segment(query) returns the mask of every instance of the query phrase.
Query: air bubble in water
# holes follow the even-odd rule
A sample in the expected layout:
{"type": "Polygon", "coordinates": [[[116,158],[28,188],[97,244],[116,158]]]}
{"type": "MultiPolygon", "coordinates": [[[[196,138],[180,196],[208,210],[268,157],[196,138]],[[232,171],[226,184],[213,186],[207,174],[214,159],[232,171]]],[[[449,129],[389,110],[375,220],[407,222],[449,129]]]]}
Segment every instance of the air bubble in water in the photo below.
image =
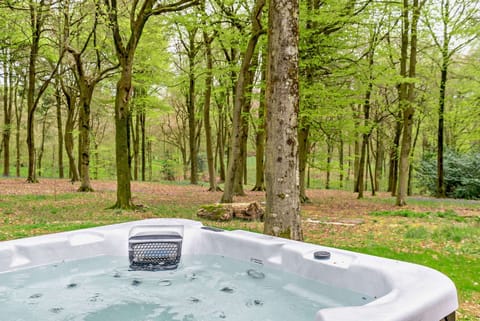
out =
{"type": "Polygon", "coordinates": [[[253,269],[249,269],[248,271],[247,269],[247,273],[251,278],[256,279],[263,279],[265,278],[265,274],[264,273],[253,269]]]}

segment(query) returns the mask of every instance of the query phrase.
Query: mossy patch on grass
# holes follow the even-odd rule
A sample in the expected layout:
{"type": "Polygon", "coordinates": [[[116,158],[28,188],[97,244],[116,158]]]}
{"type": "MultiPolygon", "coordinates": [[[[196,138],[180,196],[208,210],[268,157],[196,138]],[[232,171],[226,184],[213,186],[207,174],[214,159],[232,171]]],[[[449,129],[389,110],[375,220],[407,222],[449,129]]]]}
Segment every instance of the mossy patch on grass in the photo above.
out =
{"type": "Polygon", "coordinates": [[[402,209],[400,210],[374,211],[369,213],[369,215],[374,216],[391,216],[395,217],[416,218],[442,218],[447,220],[451,220],[459,222],[463,222],[467,219],[458,215],[455,211],[450,209],[445,211],[429,212],[431,211],[423,212],[415,211],[407,209],[402,209]]]}
{"type": "Polygon", "coordinates": [[[416,227],[412,227],[408,228],[404,235],[405,235],[405,238],[412,239],[422,240],[423,239],[427,239],[430,235],[429,231],[424,227],[423,226],[420,226],[416,227]]]}

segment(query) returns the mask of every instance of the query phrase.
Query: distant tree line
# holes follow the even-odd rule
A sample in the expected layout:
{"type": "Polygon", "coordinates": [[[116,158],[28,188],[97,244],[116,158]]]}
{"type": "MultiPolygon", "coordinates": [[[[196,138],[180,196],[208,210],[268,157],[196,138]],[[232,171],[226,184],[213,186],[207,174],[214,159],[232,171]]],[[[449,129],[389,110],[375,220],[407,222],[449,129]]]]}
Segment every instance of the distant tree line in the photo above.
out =
{"type": "MultiPolygon", "coordinates": [[[[269,117],[268,93],[269,59],[268,38],[272,30],[267,21],[271,4],[264,0],[220,0],[136,1],[8,0],[0,3],[0,60],[2,117],[1,157],[4,176],[24,176],[31,183],[46,172],[47,164],[56,169],[55,175],[81,182],[80,191],[94,190],[89,178],[111,167],[110,175],[117,178],[117,207],[131,207],[130,180],[152,180],[156,158],[165,178],[177,179],[173,168],[179,162],[182,179],[199,184],[199,163],[205,161],[205,178],[211,191],[223,189],[222,202],[232,202],[236,195],[243,195],[247,180],[249,155],[256,157],[254,190],[265,190],[266,158],[270,152],[266,147],[266,121],[269,117]]],[[[295,126],[298,144],[299,196],[301,202],[309,202],[307,189],[314,173],[321,173],[322,186],[343,188],[350,184],[361,199],[367,189],[373,193],[384,190],[396,196],[398,205],[404,205],[417,180],[424,181],[422,159],[435,160],[435,188],[429,182],[429,190],[438,197],[453,196],[449,183],[452,172],[444,155],[447,148],[459,155],[479,152],[480,146],[480,81],[478,36],[479,2],[471,0],[404,0],[400,2],[341,0],[300,0],[299,5],[299,60],[298,67],[300,104],[297,111],[298,124],[280,120],[279,126],[295,126]]]]}

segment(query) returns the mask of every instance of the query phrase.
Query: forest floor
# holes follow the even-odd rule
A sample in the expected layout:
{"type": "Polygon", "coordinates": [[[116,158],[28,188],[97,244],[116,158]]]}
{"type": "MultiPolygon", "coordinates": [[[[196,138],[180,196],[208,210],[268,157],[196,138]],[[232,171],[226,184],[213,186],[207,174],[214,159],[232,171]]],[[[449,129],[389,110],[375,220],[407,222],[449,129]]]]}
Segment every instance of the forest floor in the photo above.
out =
{"type": "MultiPolygon", "coordinates": [[[[400,208],[394,205],[395,201],[388,193],[382,193],[359,200],[353,192],[335,190],[308,190],[311,203],[302,206],[302,213],[305,241],[330,246],[427,265],[448,275],[455,283],[459,292],[460,306],[457,320],[480,321],[480,201],[472,201],[445,199],[441,200],[422,196],[408,198],[408,206],[400,208]]],[[[116,183],[112,181],[92,181],[94,193],[77,193],[78,184],[71,184],[68,180],[52,179],[43,179],[37,184],[27,184],[24,179],[1,178],[0,183],[0,241],[42,234],[154,217],[178,217],[198,220],[196,213],[200,205],[215,203],[221,198],[221,192],[208,192],[206,186],[194,186],[183,183],[132,182],[133,202],[140,207],[134,211],[109,210],[116,200],[116,183]]],[[[262,232],[263,222],[248,222],[235,220],[230,222],[202,222],[207,225],[228,229],[243,229],[262,232]]],[[[246,191],[246,196],[236,198],[237,202],[264,201],[264,193],[246,191]]]]}

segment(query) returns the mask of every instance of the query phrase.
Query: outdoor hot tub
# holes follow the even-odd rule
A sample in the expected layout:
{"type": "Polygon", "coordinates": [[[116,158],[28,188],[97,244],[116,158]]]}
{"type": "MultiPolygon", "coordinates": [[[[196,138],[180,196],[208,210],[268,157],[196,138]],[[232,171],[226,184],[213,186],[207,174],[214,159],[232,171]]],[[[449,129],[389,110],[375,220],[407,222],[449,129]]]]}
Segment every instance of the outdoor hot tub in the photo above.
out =
{"type": "Polygon", "coordinates": [[[449,278],[434,270],[418,265],[238,230],[228,231],[207,227],[196,221],[173,219],[153,219],[9,241],[0,242],[0,321],[50,320],[95,321],[211,321],[219,320],[250,321],[425,321],[454,320],[458,305],[455,286],[449,278]]]}

